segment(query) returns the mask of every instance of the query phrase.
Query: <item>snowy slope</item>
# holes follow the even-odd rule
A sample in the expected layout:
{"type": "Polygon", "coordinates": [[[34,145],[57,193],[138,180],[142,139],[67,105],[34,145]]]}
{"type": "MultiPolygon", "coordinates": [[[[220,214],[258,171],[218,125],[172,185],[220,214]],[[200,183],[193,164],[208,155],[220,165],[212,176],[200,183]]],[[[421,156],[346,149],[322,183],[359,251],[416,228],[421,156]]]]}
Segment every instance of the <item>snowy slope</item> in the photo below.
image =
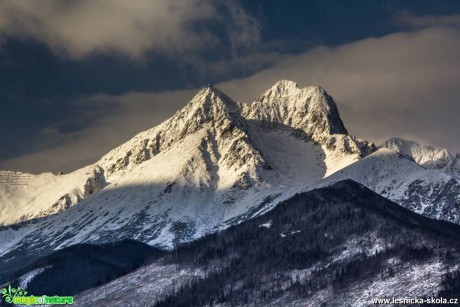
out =
{"type": "Polygon", "coordinates": [[[383,196],[413,211],[433,218],[446,220],[456,223],[460,223],[460,183],[455,177],[437,169],[427,169],[404,156],[390,149],[382,148],[372,154],[353,164],[341,170],[320,182],[319,185],[328,184],[346,179],[351,179],[359,182],[383,196]]]}
{"type": "Polygon", "coordinates": [[[45,173],[37,175],[17,172],[5,171],[0,171],[0,225],[8,225],[34,218],[46,216],[60,212],[102,189],[106,184],[104,179],[103,170],[96,166],[89,166],[72,173],[63,175],[57,175],[50,173],[45,173]]]}

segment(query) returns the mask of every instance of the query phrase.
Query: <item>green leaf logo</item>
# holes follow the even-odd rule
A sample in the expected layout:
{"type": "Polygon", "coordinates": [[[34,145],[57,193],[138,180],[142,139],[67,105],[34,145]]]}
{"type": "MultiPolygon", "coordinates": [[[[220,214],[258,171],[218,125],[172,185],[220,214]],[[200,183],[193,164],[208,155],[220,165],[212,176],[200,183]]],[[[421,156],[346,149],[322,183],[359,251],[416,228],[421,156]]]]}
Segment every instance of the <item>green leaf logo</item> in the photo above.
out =
{"type": "Polygon", "coordinates": [[[27,291],[22,291],[24,290],[19,287],[17,288],[12,288],[9,284],[7,288],[2,288],[1,290],[2,298],[8,303],[12,303],[14,299],[14,297],[22,297],[26,295],[27,293],[27,291]]]}

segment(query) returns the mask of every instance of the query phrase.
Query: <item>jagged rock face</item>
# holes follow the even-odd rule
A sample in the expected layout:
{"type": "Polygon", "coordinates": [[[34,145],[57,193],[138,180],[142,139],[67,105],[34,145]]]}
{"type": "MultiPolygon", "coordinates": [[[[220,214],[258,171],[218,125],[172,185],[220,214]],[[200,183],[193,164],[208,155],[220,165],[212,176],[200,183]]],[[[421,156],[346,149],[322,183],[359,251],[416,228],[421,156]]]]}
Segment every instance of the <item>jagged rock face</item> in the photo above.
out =
{"type": "Polygon", "coordinates": [[[332,97],[328,95],[326,91],[320,87],[314,86],[310,86],[300,89],[295,82],[283,80],[278,82],[270,89],[262,95],[252,104],[244,108],[243,113],[244,117],[249,120],[258,120],[267,123],[276,123],[288,126],[303,132],[312,140],[321,144],[334,151],[341,153],[356,154],[361,158],[376,150],[374,145],[364,140],[358,139],[349,135],[341,119],[336,105],[332,97]]]}
{"type": "Polygon", "coordinates": [[[270,89],[262,95],[253,103],[245,109],[244,116],[249,119],[256,119],[269,122],[281,123],[294,128],[302,130],[313,139],[317,139],[319,135],[344,134],[348,134],[339,115],[337,107],[331,96],[328,95],[321,87],[311,86],[301,89],[297,87],[297,84],[291,81],[279,81],[270,89]]]}
{"type": "MultiPolygon", "coordinates": [[[[205,88],[199,92],[183,109],[179,111],[172,117],[161,125],[137,135],[131,140],[119,147],[106,154],[98,163],[105,169],[109,180],[120,177],[125,171],[149,159],[160,152],[164,151],[173,146],[186,137],[204,129],[216,140],[225,142],[225,140],[234,139],[233,144],[235,150],[240,150],[245,149],[244,152],[252,151],[247,144],[248,136],[244,119],[241,117],[239,105],[224,94],[213,88],[205,88]]],[[[247,154],[243,160],[252,159],[261,159],[261,156],[254,152],[250,154],[247,154]]]]}
{"type": "Polygon", "coordinates": [[[96,193],[102,189],[107,185],[107,183],[105,179],[104,169],[98,166],[97,166],[93,169],[92,170],[91,175],[86,181],[83,187],[83,190],[81,198],[85,198],[90,196],[96,193]]]}

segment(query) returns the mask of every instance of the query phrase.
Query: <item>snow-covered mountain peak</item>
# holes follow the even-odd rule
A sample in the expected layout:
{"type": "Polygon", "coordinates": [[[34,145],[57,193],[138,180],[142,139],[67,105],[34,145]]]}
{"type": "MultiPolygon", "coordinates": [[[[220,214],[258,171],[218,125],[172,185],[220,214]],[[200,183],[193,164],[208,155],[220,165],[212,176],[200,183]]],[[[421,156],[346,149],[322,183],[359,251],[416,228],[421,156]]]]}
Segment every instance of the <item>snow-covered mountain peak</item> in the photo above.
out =
{"type": "Polygon", "coordinates": [[[293,95],[291,94],[296,93],[301,90],[300,89],[297,84],[298,83],[288,80],[281,80],[277,82],[263,95],[265,95],[268,93],[277,93],[280,95],[293,95]]]}
{"type": "Polygon", "coordinates": [[[193,110],[199,111],[200,116],[207,120],[217,120],[229,113],[239,113],[239,108],[238,104],[225,94],[219,90],[211,86],[208,86],[198,92],[186,106],[181,110],[177,113],[187,113],[193,110]]]}
{"type": "Polygon", "coordinates": [[[140,133],[124,144],[116,148],[104,156],[98,163],[105,169],[108,180],[112,181],[122,175],[127,170],[141,163],[181,142],[186,138],[202,130],[206,134],[217,140],[221,138],[234,137],[243,137],[246,130],[246,124],[244,119],[241,115],[239,104],[214,87],[209,86],[199,91],[181,110],[179,110],[172,117],[161,124],[149,130],[140,133]]]}
{"type": "MultiPolygon", "coordinates": [[[[214,87],[209,86],[199,91],[185,106],[169,119],[155,128],[142,132],[126,143],[111,151],[98,162],[106,172],[107,180],[111,182],[133,167],[174,146],[186,138],[202,130],[207,130],[206,135],[219,142],[229,143],[225,140],[233,140],[232,150],[238,150],[237,143],[246,148],[233,157],[225,156],[232,161],[237,161],[236,156],[243,152],[256,159],[254,166],[265,165],[256,144],[251,140],[248,125],[281,127],[291,131],[297,131],[300,137],[306,140],[311,140],[324,146],[332,153],[327,156],[344,157],[351,157],[350,162],[368,154],[374,150],[373,145],[348,135],[340,117],[336,106],[333,100],[322,88],[313,86],[298,88],[294,82],[281,80],[251,105],[243,105],[236,102],[214,87]]],[[[332,168],[328,171],[333,172],[336,168],[332,168]]]]}
{"type": "Polygon", "coordinates": [[[327,94],[325,90],[320,87],[314,86],[310,86],[303,88],[299,88],[295,82],[282,80],[278,82],[261,96],[245,110],[245,118],[256,119],[268,122],[275,122],[290,126],[296,129],[301,129],[314,139],[316,135],[327,134],[348,134],[341,119],[336,105],[332,97],[327,94]]]}
{"type": "Polygon", "coordinates": [[[394,137],[384,142],[380,147],[383,148],[387,148],[398,152],[404,155],[413,159],[417,163],[427,168],[434,169],[448,170],[450,166],[454,160],[454,156],[446,149],[438,148],[431,146],[423,146],[414,141],[410,140],[403,139],[398,137],[394,137]]]}
{"type": "MultiPolygon", "coordinates": [[[[256,153],[258,149],[251,139],[248,125],[281,127],[291,131],[297,131],[300,137],[306,140],[311,140],[324,146],[331,152],[338,152],[328,156],[353,157],[350,162],[373,151],[373,145],[348,135],[332,98],[322,88],[314,86],[299,88],[293,81],[279,81],[251,105],[244,105],[236,102],[216,88],[209,86],[201,90],[180,110],[162,124],[149,130],[140,133],[126,143],[116,148],[103,157],[98,163],[105,171],[107,181],[111,182],[133,167],[174,146],[189,136],[203,130],[208,137],[217,141],[234,140],[234,149],[238,148],[237,144],[244,144],[245,151],[264,165],[262,156],[256,153]]],[[[336,168],[332,168],[328,171],[333,172],[336,168]]],[[[235,161],[235,156],[230,158],[235,161]]]]}
{"type": "Polygon", "coordinates": [[[288,80],[281,80],[276,82],[273,86],[260,96],[257,100],[274,100],[285,97],[296,97],[298,98],[319,95],[317,96],[327,95],[326,91],[322,87],[313,85],[307,86],[301,89],[296,82],[288,80]]]}
{"type": "Polygon", "coordinates": [[[193,133],[208,125],[218,127],[226,124],[230,121],[235,121],[235,125],[241,125],[242,119],[240,113],[240,108],[238,104],[229,97],[217,89],[210,86],[208,86],[197,93],[188,104],[187,104],[171,118],[157,128],[163,129],[167,127],[169,133],[174,132],[180,134],[176,136],[181,138],[186,135],[193,133]]]}
{"type": "Polygon", "coordinates": [[[375,146],[372,144],[349,135],[341,119],[336,105],[332,97],[328,95],[326,91],[320,87],[316,86],[308,86],[300,89],[295,82],[282,80],[278,82],[250,105],[243,107],[243,115],[246,119],[264,124],[290,127],[296,130],[305,137],[325,146],[328,151],[336,152],[330,156],[344,157],[352,155],[357,158],[365,156],[375,150],[375,146]]]}

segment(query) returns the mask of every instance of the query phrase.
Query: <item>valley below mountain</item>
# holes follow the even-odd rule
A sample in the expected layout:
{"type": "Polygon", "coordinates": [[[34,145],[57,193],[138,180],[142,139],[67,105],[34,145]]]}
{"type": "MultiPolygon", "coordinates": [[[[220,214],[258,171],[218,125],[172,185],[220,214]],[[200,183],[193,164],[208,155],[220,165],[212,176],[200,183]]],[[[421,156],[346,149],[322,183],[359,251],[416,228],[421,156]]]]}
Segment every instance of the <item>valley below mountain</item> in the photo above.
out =
{"type": "MultiPolygon", "coordinates": [[[[109,305],[138,306],[315,306],[323,304],[330,306],[369,306],[373,299],[397,297],[439,298],[448,296],[455,297],[460,293],[460,287],[456,279],[460,273],[460,226],[427,218],[399,206],[354,181],[346,180],[327,187],[297,194],[285,201],[268,213],[193,242],[182,244],[174,250],[163,254],[153,251],[142,253],[151,257],[144,266],[122,277],[117,278],[96,288],[77,293],[75,299],[77,306],[105,306],[109,305]]],[[[47,265],[32,281],[31,285],[37,291],[59,293],[66,291],[73,294],[69,284],[57,281],[76,264],[87,258],[89,253],[80,247],[62,249],[75,251],[68,263],[53,261],[57,256],[48,257],[28,269],[36,269],[47,265]],[[37,283],[40,278],[48,278],[52,283],[37,283]]],[[[89,282],[103,277],[105,264],[92,263],[87,269],[93,272],[91,279],[84,278],[86,271],[74,272],[74,279],[89,282]]],[[[112,252],[103,259],[119,259],[112,252]]],[[[101,259],[102,255],[92,252],[101,259]]],[[[140,246],[136,250],[146,249],[140,246]]]]}

